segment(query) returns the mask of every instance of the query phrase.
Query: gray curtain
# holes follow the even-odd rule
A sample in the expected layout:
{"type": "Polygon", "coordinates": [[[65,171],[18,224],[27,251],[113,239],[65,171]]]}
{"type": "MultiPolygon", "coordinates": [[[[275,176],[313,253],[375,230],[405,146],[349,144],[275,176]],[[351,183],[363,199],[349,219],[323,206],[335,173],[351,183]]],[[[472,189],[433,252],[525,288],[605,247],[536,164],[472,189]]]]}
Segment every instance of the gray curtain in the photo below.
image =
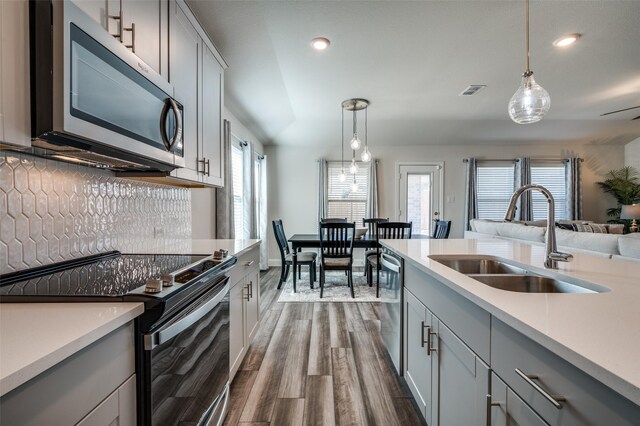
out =
{"type": "Polygon", "coordinates": [[[318,162],[318,223],[323,218],[327,217],[328,205],[327,207],[328,201],[327,202],[328,195],[328,182],[327,180],[328,168],[326,159],[319,159],[318,162]]]}
{"type": "Polygon", "coordinates": [[[378,187],[377,168],[378,160],[372,159],[369,165],[370,170],[369,173],[369,184],[367,196],[366,209],[366,217],[371,218],[377,218],[379,213],[379,204],[378,187]]]}
{"type": "Polygon", "coordinates": [[[566,216],[568,220],[578,220],[582,219],[582,197],[581,174],[581,167],[582,159],[578,158],[570,158],[565,161],[565,172],[566,194],[567,199],[566,208],[566,216]]]}
{"type": "Polygon", "coordinates": [[[257,189],[255,186],[255,175],[254,146],[253,142],[244,141],[242,145],[243,153],[243,185],[244,189],[243,194],[243,225],[244,239],[254,239],[258,238],[258,228],[256,218],[257,196],[257,189]]]}
{"type": "Polygon", "coordinates": [[[465,230],[470,230],[470,220],[477,218],[477,199],[476,194],[477,166],[477,162],[475,158],[467,158],[466,161],[465,197],[465,207],[464,224],[465,230]]]}
{"type": "Polygon", "coordinates": [[[233,185],[231,165],[232,164],[231,155],[231,124],[228,120],[224,120],[224,155],[223,169],[224,171],[224,188],[216,188],[216,238],[223,239],[235,239],[234,225],[233,204],[233,185]]]}
{"type": "Polygon", "coordinates": [[[258,159],[260,165],[259,174],[258,203],[258,236],[262,241],[260,248],[260,269],[264,270],[268,269],[268,245],[267,240],[268,234],[267,211],[267,160],[266,156],[258,157],[258,159]]]}
{"type": "MultiPolygon", "coordinates": [[[[514,191],[524,185],[531,184],[531,162],[529,157],[519,157],[515,163],[515,186],[514,191]]],[[[532,206],[532,193],[529,191],[521,195],[517,203],[516,220],[528,221],[533,219],[532,206]]]]}

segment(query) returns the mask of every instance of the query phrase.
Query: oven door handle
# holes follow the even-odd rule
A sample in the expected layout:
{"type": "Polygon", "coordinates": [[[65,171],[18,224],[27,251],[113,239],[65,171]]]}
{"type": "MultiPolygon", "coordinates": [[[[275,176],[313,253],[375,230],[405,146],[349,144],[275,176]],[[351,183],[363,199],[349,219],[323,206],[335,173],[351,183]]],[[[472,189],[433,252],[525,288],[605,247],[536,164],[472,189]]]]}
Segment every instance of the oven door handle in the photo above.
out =
{"type": "Polygon", "coordinates": [[[214,297],[208,300],[196,308],[190,313],[178,321],[149,334],[144,334],[144,344],[145,350],[152,350],[157,346],[166,342],[179,334],[200,320],[217,306],[227,294],[229,290],[229,277],[225,277],[225,284],[221,291],[217,293],[214,297]]]}
{"type": "Polygon", "coordinates": [[[393,272],[398,273],[400,272],[401,265],[399,261],[394,257],[390,255],[383,252],[380,255],[381,259],[380,260],[381,266],[393,272]]]}

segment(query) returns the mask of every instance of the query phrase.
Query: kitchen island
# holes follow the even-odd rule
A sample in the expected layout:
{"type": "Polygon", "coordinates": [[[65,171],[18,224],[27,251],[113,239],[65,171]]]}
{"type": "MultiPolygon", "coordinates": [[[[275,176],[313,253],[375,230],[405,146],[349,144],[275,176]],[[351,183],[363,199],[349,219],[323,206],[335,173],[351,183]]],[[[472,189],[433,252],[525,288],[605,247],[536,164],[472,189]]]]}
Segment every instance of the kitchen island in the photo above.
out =
{"type": "MultiPolygon", "coordinates": [[[[632,416],[640,416],[640,367],[638,360],[640,348],[640,265],[576,253],[572,262],[559,264],[559,270],[548,270],[543,267],[546,252],[543,247],[502,240],[387,240],[383,245],[404,259],[405,270],[404,332],[405,376],[418,402],[424,405],[423,412],[429,423],[443,423],[446,407],[432,394],[446,388],[442,368],[444,356],[447,352],[445,338],[454,339],[468,349],[471,357],[465,364],[474,371],[475,380],[491,382],[485,385],[486,391],[478,390],[482,400],[475,401],[478,413],[493,415],[493,424],[506,408],[500,406],[499,389],[512,390],[501,383],[524,390],[517,395],[536,410],[536,414],[552,425],[580,423],[579,416],[584,414],[577,406],[577,390],[552,388],[550,379],[541,371],[525,371],[524,367],[518,369],[527,379],[514,374],[511,357],[527,366],[529,354],[545,353],[531,362],[538,368],[559,362],[558,372],[570,371],[568,382],[580,383],[587,393],[592,390],[607,403],[632,416]],[[565,293],[520,293],[493,288],[429,258],[437,255],[488,255],[511,261],[534,273],[555,277],[559,275],[592,283],[594,288],[608,291],[585,294],[565,293]],[[569,391],[565,401],[550,402],[546,395],[569,391]],[[544,390],[547,385],[552,392],[543,395],[528,382],[544,390]],[[417,315],[419,325],[412,327],[411,315],[417,315]],[[421,350],[427,343],[432,343],[434,349],[421,350]],[[419,341],[416,348],[411,347],[416,337],[419,341]],[[493,400],[484,397],[494,391],[493,400]],[[486,369],[485,378],[479,373],[482,368],[486,369]],[[425,379],[421,369],[429,370],[425,379]]],[[[630,419],[622,414],[621,421],[630,419]]]]}

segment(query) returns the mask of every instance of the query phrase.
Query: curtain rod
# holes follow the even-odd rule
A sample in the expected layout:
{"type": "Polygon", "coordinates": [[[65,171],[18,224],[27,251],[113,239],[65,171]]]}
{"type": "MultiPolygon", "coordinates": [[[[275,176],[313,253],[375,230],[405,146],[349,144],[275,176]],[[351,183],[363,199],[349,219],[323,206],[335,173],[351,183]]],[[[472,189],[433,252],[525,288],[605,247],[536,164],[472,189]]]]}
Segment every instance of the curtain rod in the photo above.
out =
{"type": "MultiPolygon", "coordinates": [[[[570,160],[567,158],[562,159],[560,158],[552,158],[536,157],[532,157],[531,160],[534,161],[552,161],[567,162],[570,160]]],[[[519,162],[519,159],[487,159],[481,158],[483,159],[475,159],[479,162],[519,162]]],[[[468,163],[469,159],[463,159],[463,163],[468,163]]],[[[580,162],[584,162],[584,158],[578,158],[580,162]]]]}

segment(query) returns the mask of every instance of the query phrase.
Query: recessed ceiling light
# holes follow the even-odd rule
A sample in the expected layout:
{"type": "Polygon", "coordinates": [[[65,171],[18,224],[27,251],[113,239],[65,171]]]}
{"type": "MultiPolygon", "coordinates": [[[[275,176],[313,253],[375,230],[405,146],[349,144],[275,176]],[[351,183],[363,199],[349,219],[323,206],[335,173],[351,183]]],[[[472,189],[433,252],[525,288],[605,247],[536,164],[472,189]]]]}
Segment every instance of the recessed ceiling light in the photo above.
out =
{"type": "Polygon", "coordinates": [[[330,40],[326,38],[322,37],[317,37],[312,40],[311,45],[314,49],[319,50],[325,50],[330,44],[330,40]]]}
{"type": "Polygon", "coordinates": [[[576,34],[571,34],[563,36],[557,39],[553,42],[553,45],[557,47],[566,47],[571,45],[575,43],[581,36],[581,34],[575,33],[576,34]]]}

